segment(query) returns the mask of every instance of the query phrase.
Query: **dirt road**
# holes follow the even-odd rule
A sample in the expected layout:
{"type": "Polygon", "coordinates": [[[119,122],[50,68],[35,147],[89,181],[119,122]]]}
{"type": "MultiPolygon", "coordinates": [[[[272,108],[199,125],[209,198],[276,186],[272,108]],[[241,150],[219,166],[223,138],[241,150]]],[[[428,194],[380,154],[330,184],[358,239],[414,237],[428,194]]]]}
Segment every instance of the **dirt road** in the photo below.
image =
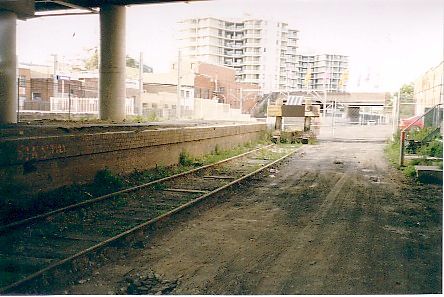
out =
{"type": "Polygon", "coordinates": [[[442,249],[441,245],[442,217],[442,187],[414,185],[387,164],[383,154],[384,143],[377,141],[331,141],[325,140],[316,145],[306,146],[278,168],[278,172],[268,172],[265,176],[227,194],[225,201],[208,208],[162,232],[147,246],[100,268],[91,276],[66,289],[65,294],[126,294],[130,293],[159,294],[372,294],[441,293],[442,249]]]}

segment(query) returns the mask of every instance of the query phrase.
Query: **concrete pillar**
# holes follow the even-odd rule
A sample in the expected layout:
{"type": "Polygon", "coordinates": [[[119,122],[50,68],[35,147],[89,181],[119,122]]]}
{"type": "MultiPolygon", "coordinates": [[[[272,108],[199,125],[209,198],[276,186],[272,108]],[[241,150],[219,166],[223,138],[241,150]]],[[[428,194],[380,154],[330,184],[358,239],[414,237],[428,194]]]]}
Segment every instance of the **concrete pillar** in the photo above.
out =
{"type": "Polygon", "coordinates": [[[125,105],[126,89],[125,85],[126,49],[125,31],[126,15],[126,10],[125,6],[121,6],[109,4],[106,4],[100,7],[100,27],[101,31],[100,48],[100,83],[99,87],[100,113],[100,119],[119,122],[125,120],[125,105]]]}
{"type": "Polygon", "coordinates": [[[13,123],[17,123],[17,90],[16,86],[17,82],[17,75],[16,71],[17,67],[16,48],[16,23],[17,17],[15,13],[7,11],[0,10],[0,124],[13,123]]]}

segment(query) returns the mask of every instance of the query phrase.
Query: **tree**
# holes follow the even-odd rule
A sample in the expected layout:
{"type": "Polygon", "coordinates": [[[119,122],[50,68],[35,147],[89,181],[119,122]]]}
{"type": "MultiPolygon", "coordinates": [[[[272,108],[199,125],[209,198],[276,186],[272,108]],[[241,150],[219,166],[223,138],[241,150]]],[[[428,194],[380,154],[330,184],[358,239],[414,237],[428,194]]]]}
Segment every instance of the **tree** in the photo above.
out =
{"type": "Polygon", "coordinates": [[[414,92],[414,88],[413,83],[409,83],[411,84],[405,84],[401,87],[400,91],[401,93],[401,97],[405,96],[408,97],[413,97],[414,92]]]}
{"type": "Polygon", "coordinates": [[[93,70],[98,69],[98,48],[96,47],[93,48],[88,50],[89,57],[84,60],[85,68],[88,70],[93,70]]]}
{"type": "MultiPolygon", "coordinates": [[[[413,116],[415,112],[414,97],[414,88],[413,83],[408,83],[410,84],[404,84],[400,89],[400,114],[401,118],[405,118],[408,117],[413,116]]],[[[394,96],[398,96],[399,92],[395,92],[394,96]]]]}
{"type": "Polygon", "coordinates": [[[126,58],[126,66],[129,67],[134,68],[138,68],[139,63],[133,58],[127,55],[126,58]]]}
{"type": "MultiPolygon", "coordinates": [[[[404,84],[400,89],[401,99],[401,103],[404,102],[412,102],[413,100],[414,88],[413,83],[408,83],[410,84],[404,84]]],[[[398,96],[398,92],[397,91],[394,95],[394,96],[398,96]]]]}
{"type": "MultiPolygon", "coordinates": [[[[82,61],[84,61],[84,65],[87,70],[93,70],[98,69],[99,65],[98,49],[99,48],[95,47],[87,50],[88,54],[87,58],[82,61]]],[[[127,55],[126,58],[126,65],[127,67],[138,68],[139,66],[139,62],[135,59],[127,55]]],[[[153,69],[147,65],[143,65],[143,72],[146,73],[152,73],[153,69]]]]}
{"type": "MultiPolygon", "coordinates": [[[[128,67],[135,68],[139,68],[139,62],[135,59],[127,55],[126,58],[126,66],[128,67]]],[[[154,70],[150,67],[144,64],[143,67],[143,72],[146,73],[152,73],[153,71],[154,70]]]]}

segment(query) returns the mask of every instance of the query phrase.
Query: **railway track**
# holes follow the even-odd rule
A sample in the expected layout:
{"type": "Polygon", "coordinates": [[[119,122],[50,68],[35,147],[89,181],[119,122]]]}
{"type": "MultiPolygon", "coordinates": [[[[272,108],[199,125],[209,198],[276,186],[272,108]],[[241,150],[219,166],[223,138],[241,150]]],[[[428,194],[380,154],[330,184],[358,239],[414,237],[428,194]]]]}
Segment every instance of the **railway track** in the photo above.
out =
{"type": "Polygon", "coordinates": [[[160,222],[244,180],[274,165],[297,151],[296,146],[286,146],[268,145],[216,163],[204,166],[182,173],[79,203],[0,227],[0,294],[17,293],[39,293],[38,289],[51,283],[54,277],[61,276],[63,268],[77,262],[93,258],[106,248],[148,230],[160,222]]]}

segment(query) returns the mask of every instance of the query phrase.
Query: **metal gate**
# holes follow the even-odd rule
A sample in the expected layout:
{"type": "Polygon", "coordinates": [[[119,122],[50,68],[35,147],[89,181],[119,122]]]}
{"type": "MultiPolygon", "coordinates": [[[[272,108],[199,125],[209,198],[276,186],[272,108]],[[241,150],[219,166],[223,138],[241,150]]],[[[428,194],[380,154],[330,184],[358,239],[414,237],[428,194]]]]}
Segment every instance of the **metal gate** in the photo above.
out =
{"type": "Polygon", "coordinates": [[[321,140],[348,141],[384,141],[391,136],[393,132],[392,125],[392,107],[372,105],[357,105],[342,103],[338,101],[334,101],[327,104],[321,115],[320,121],[318,138],[321,140]]]}

